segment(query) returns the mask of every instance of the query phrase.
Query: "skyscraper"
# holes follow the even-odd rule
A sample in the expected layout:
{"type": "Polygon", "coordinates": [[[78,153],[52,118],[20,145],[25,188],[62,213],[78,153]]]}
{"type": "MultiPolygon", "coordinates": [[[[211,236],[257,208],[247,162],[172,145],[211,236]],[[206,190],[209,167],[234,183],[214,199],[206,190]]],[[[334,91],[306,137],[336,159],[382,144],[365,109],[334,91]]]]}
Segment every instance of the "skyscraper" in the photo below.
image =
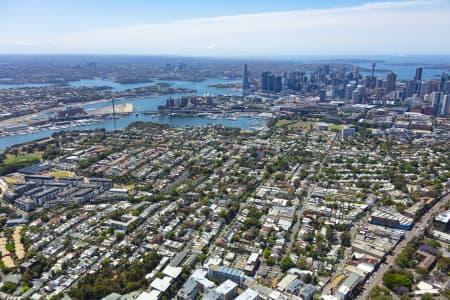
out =
{"type": "Polygon", "coordinates": [[[273,91],[276,92],[281,92],[282,88],[282,76],[278,75],[276,75],[275,77],[274,75],[273,91]]]}
{"type": "Polygon", "coordinates": [[[264,90],[269,90],[269,77],[271,73],[268,71],[263,71],[261,77],[261,89],[264,90]]]}
{"type": "Polygon", "coordinates": [[[424,81],[423,84],[420,80],[419,82],[420,84],[419,88],[418,93],[421,99],[421,100],[425,100],[425,96],[428,95],[430,95],[432,91],[431,87],[431,83],[428,81],[424,81]]]}
{"type": "Polygon", "coordinates": [[[421,92],[421,88],[423,68],[419,67],[420,68],[416,68],[415,83],[415,93],[420,94],[421,92]]]}
{"type": "Polygon", "coordinates": [[[299,71],[293,71],[288,74],[288,77],[287,88],[293,90],[297,91],[300,90],[301,86],[301,77],[302,77],[299,71]]]}
{"type": "Polygon", "coordinates": [[[275,75],[270,73],[268,76],[267,83],[267,90],[272,91],[274,91],[275,81],[275,75]]]}
{"type": "Polygon", "coordinates": [[[261,88],[264,92],[265,91],[282,92],[281,91],[283,87],[283,79],[281,75],[275,75],[268,71],[264,71],[261,76],[261,88]]]}
{"type": "Polygon", "coordinates": [[[443,98],[441,109],[440,115],[446,117],[449,115],[450,107],[450,97],[449,95],[445,95],[443,98]]]}
{"type": "Polygon", "coordinates": [[[248,76],[248,69],[247,64],[244,65],[243,82],[243,90],[248,90],[250,87],[248,76]]]}
{"type": "Polygon", "coordinates": [[[355,88],[353,84],[347,84],[345,90],[345,98],[349,100],[352,99],[352,95],[354,88],[355,88]]]}
{"type": "Polygon", "coordinates": [[[396,88],[396,74],[394,72],[390,72],[387,74],[387,78],[386,91],[388,93],[395,90],[396,88]]]}
{"type": "Polygon", "coordinates": [[[438,116],[441,112],[442,93],[440,92],[432,92],[431,94],[431,98],[433,111],[433,115],[438,116]]]}
{"type": "Polygon", "coordinates": [[[416,71],[415,80],[418,81],[422,80],[422,78],[423,68],[421,67],[417,68],[416,67],[416,71]]]}
{"type": "Polygon", "coordinates": [[[416,83],[415,80],[411,80],[407,82],[406,89],[406,95],[407,97],[411,97],[415,92],[415,87],[416,83]]]}
{"type": "Polygon", "coordinates": [[[360,72],[359,74],[360,70],[360,67],[356,66],[353,68],[353,79],[359,78],[360,72]]]}
{"type": "Polygon", "coordinates": [[[443,72],[441,76],[439,91],[446,93],[445,88],[446,83],[449,79],[449,77],[448,73],[443,72]]]}
{"type": "Polygon", "coordinates": [[[319,97],[321,102],[326,100],[326,89],[320,89],[319,93],[319,97]]]}

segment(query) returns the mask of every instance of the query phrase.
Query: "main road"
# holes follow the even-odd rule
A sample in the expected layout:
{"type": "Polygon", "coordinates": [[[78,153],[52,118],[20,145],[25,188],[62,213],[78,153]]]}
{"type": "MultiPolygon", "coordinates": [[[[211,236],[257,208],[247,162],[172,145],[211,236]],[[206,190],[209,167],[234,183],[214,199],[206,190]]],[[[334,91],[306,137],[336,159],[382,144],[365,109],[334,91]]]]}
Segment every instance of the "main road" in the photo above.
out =
{"type": "Polygon", "coordinates": [[[373,273],[369,279],[370,283],[366,285],[366,286],[363,292],[357,299],[363,300],[368,298],[370,290],[375,286],[381,286],[384,273],[393,265],[398,254],[402,251],[409,241],[411,241],[413,237],[417,236],[420,227],[425,226],[429,222],[433,215],[439,211],[450,199],[450,193],[448,193],[436,202],[434,206],[429,209],[415,224],[411,230],[406,232],[403,239],[395,248],[392,255],[386,255],[386,261],[380,265],[376,272],[373,273]]]}

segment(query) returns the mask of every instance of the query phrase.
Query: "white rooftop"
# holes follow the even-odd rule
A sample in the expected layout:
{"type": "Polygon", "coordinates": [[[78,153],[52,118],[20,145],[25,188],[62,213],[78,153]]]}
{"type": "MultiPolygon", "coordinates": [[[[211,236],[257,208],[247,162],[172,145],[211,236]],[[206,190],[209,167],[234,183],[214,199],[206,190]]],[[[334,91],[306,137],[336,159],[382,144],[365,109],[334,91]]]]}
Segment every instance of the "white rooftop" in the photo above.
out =
{"type": "Polygon", "coordinates": [[[435,220],[443,223],[448,223],[450,220],[450,210],[448,210],[446,211],[442,213],[441,213],[435,217],[435,220]]]}
{"type": "Polygon", "coordinates": [[[338,298],[336,296],[332,295],[322,295],[321,298],[323,300],[338,300],[338,298]]]}
{"type": "Polygon", "coordinates": [[[229,294],[228,293],[234,289],[236,289],[238,285],[234,282],[230,280],[226,280],[226,281],[221,284],[221,285],[217,287],[215,291],[220,294],[225,295],[229,294]]]}
{"type": "Polygon", "coordinates": [[[247,261],[247,264],[255,264],[259,257],[259,254],[256,252],[252,252],[254,253],[251,253],[247,261]]]}
{"type": "Polygon", "coordinates": [[[367,273],[369,273],[373,272],[375,268],[374,265],[369,263],[364,262],[359,264],[358,263],[357,268],[362,270],[367,273]]]}
{"type": "Polygon", "coordinates": [[[289,284],[293,281],[298,278],[298,276],[294,274],[287,274],[277,285],[278,290],[282,291],[286,289],[289,284]]]}
{"type": "Polygon", "coordinates": [[[151,282],[151,287],[162,292],[165,292],[170,286],[173,278],[166,276],[162,279],[158,278],[154,279],[152,283],[151,282]]]}
{"type": "Polygon", "coordinates": [[[235,300],[251,300],[258,299],[259,295],[256,291],[250,288],[246,290],[242,293],[242,294],[235,298],[235,300]]]}
{"type": "Polygon", "coordinates": [[[417,286],[418,289],[421,290],[432,290],[433,288],[434,287],[430,284],[423,281],[421,281],[417,286]]]}
{"type": "Polygon", "coordinates": [[[152,290],[150,293],[146,292],[142,292],[136,300],[158,300],[161,293],[160,291],[156,290],[152,290]]]}
{"type": "Polygon", "coordinates": [[[168,265],[162,272],[166,275],[167,275],[172,278],[178,278],[178,277],[182,272],[182,268],[180,267],[175,267],[168,265]]]}

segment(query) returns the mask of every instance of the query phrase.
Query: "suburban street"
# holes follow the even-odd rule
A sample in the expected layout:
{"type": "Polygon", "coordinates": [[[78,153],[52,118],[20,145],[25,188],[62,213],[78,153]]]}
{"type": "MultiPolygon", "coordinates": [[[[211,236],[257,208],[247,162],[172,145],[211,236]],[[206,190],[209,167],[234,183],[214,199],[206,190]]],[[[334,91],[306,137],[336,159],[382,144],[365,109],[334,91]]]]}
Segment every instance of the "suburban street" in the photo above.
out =
{"type": "MultiPolygon", "coordinates": [[[[311,194],[314,190],[315,186],[315,182],[309,185],[308,189],[307,194],[299,204],[299,208],[296,215],[297,220],[301,217],[303,216],[304,208],[305,204],[310,200],[311,194]]],[[[315,175],[319,175],[321,173],[323,166],[328,159],[329,155],[329,154],[337,139],[340,135],[341,134],[337,133],[332,142],[326,151],[323,159],[322,159],[315,175]]],[[[300,222],[297,221],[291,230],[291,233],[290,240],[287,246],[287,252],[285,253],[290,253],[292,246],[294,242],[294,237],[296,233],[300,230],[300,222]]]]}

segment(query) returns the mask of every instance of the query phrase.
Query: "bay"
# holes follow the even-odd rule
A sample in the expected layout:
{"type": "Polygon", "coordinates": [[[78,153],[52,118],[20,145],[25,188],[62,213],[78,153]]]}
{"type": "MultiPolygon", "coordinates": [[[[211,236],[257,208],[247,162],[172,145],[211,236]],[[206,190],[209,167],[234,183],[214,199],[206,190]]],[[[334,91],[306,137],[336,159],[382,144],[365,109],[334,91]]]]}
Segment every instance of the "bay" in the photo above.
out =
{"type": "MultiPolygon", "coordinates": [[[[156,111],[159,105],[164,104],[167,99],[171,97],[178,97],[197,94],[198,95],[210,94],[211,95],[241,95],[239,91],[219,89],[210,86],[218,83],[231,82],[231,80],[211,78],[201,82],[181,81],[162,81],[170,84],[175,88],[187,88],[196,90],[196,93],[173,94],[156,97],[152,97],[133,99],[116,99],[115,104],[128,103],[133,103],[133,113],[126,117],[114,120],[112,119],[105,119],[98,123],[74,127],[65,128],[57,130],[44,130],[39,132],[21,135],[0,137],[0,149],[4,149],[10,146],[35,140],[51,136],[55,132],[61,131],[84,130],[88,130],[102,128],[109,130],[123,129],[133,122],[140,121],[147,121],[181,127],[194,126],[206,126],[211,124],[250,129],[255,126],[260,126],[264,124],[266,120],[244,117],[239,117],[235,120],[231,120],[221,117],[214,119],[209,119],[205,117],[189,117],[146,115],[141,113],[148,111],[156,111]]],[[[71,83],[71,85],[82,86],[110,86],[117,91],[123,90],[134,87],[146,86],[154,84],[157,82],[133,84],[122,84],[102,79],[96,79],[94,80],[83,80],[71,83]]],[[[82,105],[85,110],[102,107],[111,106],[111,101],[92,104],[82,105]]]]}
{"type": "Polygon", "coordinates": [[[52,84],[48,84],[42,83],[43,84],[36,83],[32,83],[16,84],[4,83],[0,83],[0,89],[20,88],[33,87],[37,87],[48,86],[52,84]]]}

